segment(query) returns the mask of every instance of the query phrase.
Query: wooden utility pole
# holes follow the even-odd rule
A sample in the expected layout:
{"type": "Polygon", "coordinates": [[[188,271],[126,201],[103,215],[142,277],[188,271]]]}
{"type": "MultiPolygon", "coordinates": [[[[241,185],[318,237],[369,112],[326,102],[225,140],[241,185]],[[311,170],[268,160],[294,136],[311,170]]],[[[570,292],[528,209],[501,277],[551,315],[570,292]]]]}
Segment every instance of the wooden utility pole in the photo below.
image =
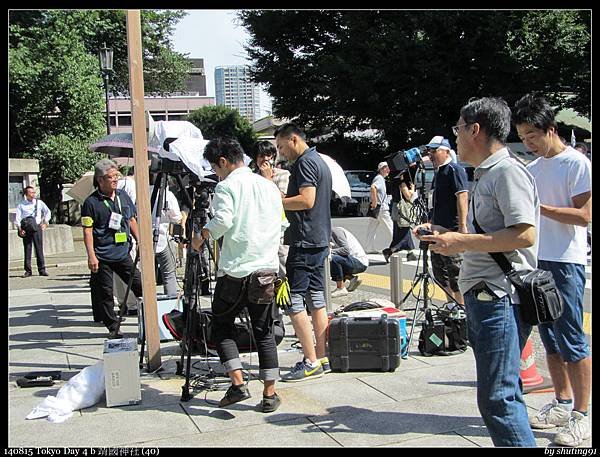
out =
{"type": "Polygon", "coordinates": [[[161,366],[156,293],[156,284],[149,195],[147,136],[145,125],[143,72],[140,10],[128,10],[126,19],[129,78],[129,88],[131,99],[132,127],[133,136],[135,177],[137,201],[136,202],[138,218],[139,234],[138,246],[140,254],[143,292],[143,312],[148,355],[148,371],[154,371],[161,366]]]}

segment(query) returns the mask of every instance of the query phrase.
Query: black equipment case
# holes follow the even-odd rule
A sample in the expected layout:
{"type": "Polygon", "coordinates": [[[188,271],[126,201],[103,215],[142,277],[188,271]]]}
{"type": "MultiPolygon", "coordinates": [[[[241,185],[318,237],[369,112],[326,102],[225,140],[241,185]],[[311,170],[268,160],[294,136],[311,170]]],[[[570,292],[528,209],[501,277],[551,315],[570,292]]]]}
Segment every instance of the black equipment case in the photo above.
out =
{"type": "Polygon", "coordinates": [[[330,322],[328,330],[329,348],[329,359],[332,370],[346,372],[350,370],[374,371],[376,370],[393,372],[400,364],[400,325],[398,319],[388,319],[385,314],[378,318],[366,317],[343,317],[333,318],[330,322]]]}

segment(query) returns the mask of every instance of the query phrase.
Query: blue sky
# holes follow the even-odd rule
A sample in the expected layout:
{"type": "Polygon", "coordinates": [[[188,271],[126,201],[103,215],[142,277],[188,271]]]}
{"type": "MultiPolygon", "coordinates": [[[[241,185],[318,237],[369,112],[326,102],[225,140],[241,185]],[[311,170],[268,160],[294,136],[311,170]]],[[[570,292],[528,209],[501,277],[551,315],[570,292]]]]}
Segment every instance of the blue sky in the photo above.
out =
{"type": "Polygon", "coordinates": [[[207,95],[215,97],[214,76],[215,67],[223,65],[237,65],[250,63],[244,58],[246,54],[242,45],[248,40],[249,36],[244,28],[234,24],[235,16],[235,10],[185,10],[189,14],[177,24],[172,39],[175,51],[189,53],[188,58],[203,58],[207,84],[207,95]]]}

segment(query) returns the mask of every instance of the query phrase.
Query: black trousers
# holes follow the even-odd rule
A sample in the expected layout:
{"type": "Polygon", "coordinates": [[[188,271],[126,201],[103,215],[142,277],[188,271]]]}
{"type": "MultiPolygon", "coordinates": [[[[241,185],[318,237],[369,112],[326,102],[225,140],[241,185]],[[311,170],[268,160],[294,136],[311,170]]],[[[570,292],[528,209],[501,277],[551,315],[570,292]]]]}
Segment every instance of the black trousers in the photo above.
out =
{"type": "Polygon", "coordinates": [[[33,245],[35,248],[35,254],[37,262],[38,273],[45,271],[45,261],[43,249],[43,232],[41,228],[31,234],[26,234],[23,239],[22,237],[24,249],[24,270],[28,273],[32,273],[31,263],[32,249],[33,245]]]}
{"type": "Polygon", "coordinates": [[[273,326],[273,319],[274,305],[257,304],[249,303],[247,299],[247,286],[246,281],[228,281],[226,277],[218,277],[212,305],[213,317],[212,328],[213,336],[221,362],[224,364],[229,361],[239,359],[239,351],[235,341],[235,329],[234,320],[245,307],[248,311],[250,318],[252,330],[257,349],[260,370],[278,369],[278,357],[273,326]]]}
{"type": "Polygon", "coordinates": [[[142,290],[141,273],[134,267],[132,258],[128,255],[126,258],[118,262],[110,262],[99,260],[99,265],[97,273],[91,273],[90,280],[90,285],[94,320],[101,320],[110,331],[115,330],[118,324],[118,317],[114,310],[113,285],[113,273],[115,273],[128,285],[130,277],[133,273],[133,279],[130,293],[132,293],[137,297],[142,297],[142,290]]]}

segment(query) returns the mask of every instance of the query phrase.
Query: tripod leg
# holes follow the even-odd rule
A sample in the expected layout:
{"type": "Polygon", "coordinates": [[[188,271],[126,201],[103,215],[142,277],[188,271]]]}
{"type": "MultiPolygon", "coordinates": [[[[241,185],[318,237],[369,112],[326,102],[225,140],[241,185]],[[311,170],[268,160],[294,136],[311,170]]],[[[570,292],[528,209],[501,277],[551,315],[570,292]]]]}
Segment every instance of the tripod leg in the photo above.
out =
{"type": "Polygon", "coordinates": [[[418,283],[422,280],[423,274],[424,273],[419,273],[416,278],[412,284],[410,289],[404,297],[401,302],[401,305],[403,305],[408,298],[412,293],[418,283]]]}
{"type": "Polygon", "coordinates": [[[140,329],[141,332],[140,351],[139,365],[141,369],[143,367],[143,363],[145,351],[146,334],[145,329],[145,317],[142,309],[138,309],[138,320],[139,318],[141,322],[140,329]]]}
{"type": "Polygon", "coordinates": [[[448,290],[433,276],[431,278],[436,285],[441,288],[444,293],[445,293],[447,297],[450,297],[450,301],[461,307],[464,307],[464,305],[457,302],[456,300],[448,290]]]}
{"type": "MultiPolygon", "coordinates": [[[[197,281],[199,277],[201,265],[198,256],[191,256],[193,260],[191,271],[192,271],[192,283],[189,290],[190,294],[189,297],[190,299],[187,305],[187,314],[185,332],[182,339],[187,354],[184,386],[182,386],[182,392],[181,401],[188,401],[191,399],[190,390],[190,381],[191,363],[193,336],[192,331],[194,327],[193,323],[196,316],[196,311],[199,304],[199,299],[197,287],[197,281]]],[[[183,352],[182,354],[182,365],[183,363],[183,352]]]]}

